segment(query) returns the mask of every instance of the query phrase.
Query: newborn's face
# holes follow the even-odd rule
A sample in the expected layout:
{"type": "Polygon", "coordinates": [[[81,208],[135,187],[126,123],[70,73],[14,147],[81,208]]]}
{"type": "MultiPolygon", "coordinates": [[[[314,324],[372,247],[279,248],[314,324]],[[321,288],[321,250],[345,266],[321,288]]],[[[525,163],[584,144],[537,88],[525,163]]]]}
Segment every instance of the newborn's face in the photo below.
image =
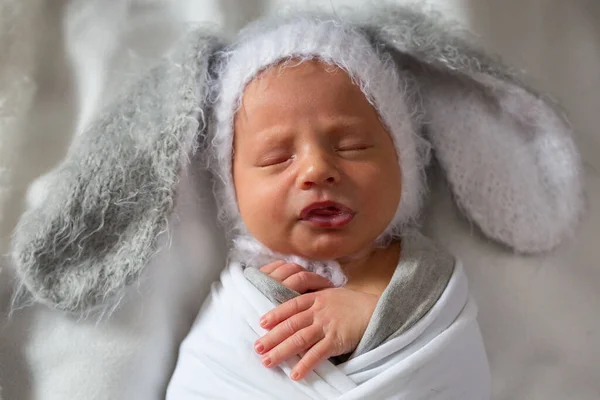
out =
{"type": "Polygon", "coordinates": [[[247,86],[243,95],[243,103],[235,118],[233,174],[237,200],[242,219],[251,234],[274,251],[301,256],[310,259],[335,259],[354,254],[366,248],[384,231],[394,216],[400,199],[401,187],[401,174],[393,142],[374,109],[360,90],[343,70],[314,61],[307,61],[298,66],[282,68],[276,66],[264,72],[247,86]]]}

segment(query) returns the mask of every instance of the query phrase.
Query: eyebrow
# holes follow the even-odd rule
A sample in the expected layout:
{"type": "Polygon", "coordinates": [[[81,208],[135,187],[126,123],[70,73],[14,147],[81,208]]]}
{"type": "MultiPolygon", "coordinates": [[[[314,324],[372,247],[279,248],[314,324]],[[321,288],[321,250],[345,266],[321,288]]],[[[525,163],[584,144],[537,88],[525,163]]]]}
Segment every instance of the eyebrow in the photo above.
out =
{"type": "MultiPolygon", "coordinates": [[[[333,118],[328,121],[323,129],[323,132],[328,133],[333,133],[345,129],[361,127],[365,124],[365,119],[353,116],[346,116],[338,118],[333,118]]],[[[254,133],[256,137],[266,137],[265,141],[276,136],[294,136],[293,129],[289,129],[281,125],[277,125],[254,133]]]]}
{"type": "Polygon", "coordinates": [[[286,141],[289,141],[295,137],[295,133],[291,130],[282,126],[274,126],[254,133],[253,140],[258,141],[259,145],[263,146],[268,143],[279,142],[277,143],[282,143],[286,141]]]}
{"type": "Polygon", "coordinates": [[[336,131],[342,129],[354,128],[362,126],[366,123],[365,118],[357,117],[353,115],[345,116],[340,118],[332,119],[328,126],[326,130],[327,132],[331,132],[336,131]]]}

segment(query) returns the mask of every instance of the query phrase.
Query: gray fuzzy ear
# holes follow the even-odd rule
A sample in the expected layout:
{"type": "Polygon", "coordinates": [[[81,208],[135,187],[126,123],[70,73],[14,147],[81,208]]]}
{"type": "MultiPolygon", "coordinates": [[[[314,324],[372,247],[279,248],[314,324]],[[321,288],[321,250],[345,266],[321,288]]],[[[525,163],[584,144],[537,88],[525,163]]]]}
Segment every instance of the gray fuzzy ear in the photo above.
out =
{"type": "Polygon", "coordinates": [[[221,45],[216,38],[202,31],[195,31],[187,36],[170,56],[151,69],[110,105],[86,131],[74,139],[66,158],[49,178],[49,193],[42,205],[28,211],[23,215],[13,236],[12,256],[19,278],[36,300],[68,312],[83,313],[120,296],[126,286],[135,282],[155,252],[158,236],[167,230],[167,219],[174,205],[181,166],[189,161],[205,128],[204,109],[206,105],[208,70],[211,56],[221,45]]]}
{"type": "Polygon", "coordinates": [[[378,47],[391,53],[401,71],[413,78],[421,112],[421,124],[452,190],[457,204],[464,214],[479,227],[485,235],[523,253],[534,253],[550,250],[572,235],[584,209],[583,180],[581,163],[569,124],[554,104],[522,83],[513,72],[478,48],[466,32],[449,25],[436,15],[405,8],[383,8],[366,29],[378,47]]]}

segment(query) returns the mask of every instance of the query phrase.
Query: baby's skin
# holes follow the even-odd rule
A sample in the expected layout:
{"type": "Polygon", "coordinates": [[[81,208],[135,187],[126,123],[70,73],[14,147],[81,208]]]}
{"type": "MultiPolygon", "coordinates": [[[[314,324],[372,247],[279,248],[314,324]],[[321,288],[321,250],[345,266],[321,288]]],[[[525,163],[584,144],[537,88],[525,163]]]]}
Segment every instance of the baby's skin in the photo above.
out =
{"type": "Polygon", "coordinates": [[[297,354],[305,353],[290,374],[291,379],[296,380],[302,379],[321,362],[331,357],[350,353],[356,348],[366,329],[379,298],[376,294],[366,293],[342,287],[334,288],[329,280],[317,274],[307,271],[299,265],[278,261],[262,267],[261,271],[290,289],[297,291],[301,295],[282,304],[264,315],[260,320],[261,327],[271,330],[255,342],[255,351],[262,356],[262,363],[267,367],[273,367],[297,354]]]}

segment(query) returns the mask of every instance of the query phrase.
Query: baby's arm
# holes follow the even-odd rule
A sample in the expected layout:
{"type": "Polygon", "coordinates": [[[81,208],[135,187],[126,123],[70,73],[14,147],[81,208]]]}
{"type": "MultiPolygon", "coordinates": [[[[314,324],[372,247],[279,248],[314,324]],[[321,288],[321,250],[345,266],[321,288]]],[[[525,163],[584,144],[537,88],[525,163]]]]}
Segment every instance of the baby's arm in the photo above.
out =
{"type": "Polygon", "coordinates": [[[304,294],[286,302],[264,315],[260,322],[262,327],[271,330],[254,344],[257,353],[261,354],[263,364],[268,367],[273,367],[295,355],[306,351],[299,363],[295,366],[290,375],[293,380],[301,380],[321,362],[331,357],[349,353],[355,349],[364,334],[378,300],[378,296],[343,288],[332,288],[330,282],[327,287],[323,281],[329,281],[319,275],[306,271],[301,267],[281,262],[279,265],[269,264],[260,270],[288,287],[304,294]],[[309,290],[318,290],[315,292],[305,293],[309,290]],[[302,278],[293,276],[302,274],[302,278]]]}

